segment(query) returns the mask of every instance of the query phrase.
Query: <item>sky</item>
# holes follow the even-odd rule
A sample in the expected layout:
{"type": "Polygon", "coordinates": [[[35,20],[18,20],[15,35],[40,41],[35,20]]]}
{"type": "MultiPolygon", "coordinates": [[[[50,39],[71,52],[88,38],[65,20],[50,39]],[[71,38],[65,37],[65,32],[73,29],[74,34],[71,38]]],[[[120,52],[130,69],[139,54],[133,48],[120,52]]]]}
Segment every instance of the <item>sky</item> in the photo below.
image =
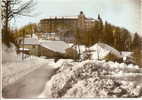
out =
{"type": "MultiPolygon", "coordinates": [[[[27,24],[36,22],[37,24],[40,20],[41,19],[46,18],[52,16],[75,16],[79,15],[80,11],[83,11],[85,15],[89,17],[93,17],[96,20],[99,13],[103,20],[109,22],[114,25],[126,28],[127,29],[131,32],[133,33],[138,32],[142,37],[142,34],[140,24],[140,0],[35,0],[36,5],[35,5],[31,15],[34,17],[17,17],[17,19],[12,21],[12,26],[18,28],[19,28],[27,24]]],[[[22,0],[25,1],[27,0],[22,0]]]]}

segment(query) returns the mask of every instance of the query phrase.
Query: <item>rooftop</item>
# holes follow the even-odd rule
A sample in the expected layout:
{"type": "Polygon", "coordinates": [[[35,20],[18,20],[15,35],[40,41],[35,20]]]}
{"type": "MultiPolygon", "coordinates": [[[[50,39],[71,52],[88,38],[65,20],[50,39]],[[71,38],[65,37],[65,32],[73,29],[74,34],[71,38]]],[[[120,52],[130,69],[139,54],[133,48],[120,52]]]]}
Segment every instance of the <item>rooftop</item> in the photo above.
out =
{"type": "Polygon", "coordinates": [[[36,38],[25,38],[24,40],[24,44],[29,45],[39,45],[39,40],[36,38]]]}
{"type": "Polygon", "coordinates": [[[59,41],[45,40],[41,40],[40,42],[40,46],[45,47],[43,48],[47,48],[55,52],[63,53],[67,52],[65,50],[70,47],[69,46],[69,45],[63,41],[59,41]]]}

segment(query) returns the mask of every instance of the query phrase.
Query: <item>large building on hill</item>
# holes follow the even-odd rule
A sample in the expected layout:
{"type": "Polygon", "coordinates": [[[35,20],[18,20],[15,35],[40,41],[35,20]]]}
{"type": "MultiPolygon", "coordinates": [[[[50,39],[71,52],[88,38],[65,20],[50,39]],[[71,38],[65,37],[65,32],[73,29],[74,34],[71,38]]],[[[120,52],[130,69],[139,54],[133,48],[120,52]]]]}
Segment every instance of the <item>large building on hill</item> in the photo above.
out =
{"type": "Polygon", "coordinates": [[[60,16],[51,17],[44,19],[40,20],[39,27],[40,27],[40,31],[43,33],[49,33],[56,32],[58,31],[60,27],[76,27],[84,29],[88,29],[92,27],[93,26],[95,21],[94,19],[89,17],[89,18],[85,16],[83,12],[81,11],[79,15],[77,16],[68,16],[58,17],[60,16]]]}

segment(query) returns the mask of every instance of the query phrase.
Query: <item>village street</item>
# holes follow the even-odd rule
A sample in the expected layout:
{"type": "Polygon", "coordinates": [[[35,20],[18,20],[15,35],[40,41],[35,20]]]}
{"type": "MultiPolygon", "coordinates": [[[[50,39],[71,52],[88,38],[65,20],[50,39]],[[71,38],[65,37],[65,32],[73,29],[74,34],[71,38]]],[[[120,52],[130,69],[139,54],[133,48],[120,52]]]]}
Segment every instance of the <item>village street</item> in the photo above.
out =
{"type": "Polygon", "coordinates": [[[46,83],[56,71],[56,69],[50,68],[52,67],[47,64],[45,64],[43,65],[38,69],[37,69],[30,73],[24,76],[24,77],[13,84],[10,85],[3,89],[3,97],[10,98],[36,98],[43,90],[46,83]]]}

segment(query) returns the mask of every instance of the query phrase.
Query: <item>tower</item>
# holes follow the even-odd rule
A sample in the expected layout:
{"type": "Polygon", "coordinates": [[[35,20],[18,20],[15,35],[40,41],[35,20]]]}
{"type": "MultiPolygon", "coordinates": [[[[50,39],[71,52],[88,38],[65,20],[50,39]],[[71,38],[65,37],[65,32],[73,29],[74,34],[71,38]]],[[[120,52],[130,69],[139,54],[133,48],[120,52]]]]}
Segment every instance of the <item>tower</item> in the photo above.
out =
{"type": "Polygon", "coordinates": [[[85,20],[86,18],[83,12],[84,11],[80,11],[80,13],[78,17],[78,27],[82,29],[85,27],[85,20]]]}

